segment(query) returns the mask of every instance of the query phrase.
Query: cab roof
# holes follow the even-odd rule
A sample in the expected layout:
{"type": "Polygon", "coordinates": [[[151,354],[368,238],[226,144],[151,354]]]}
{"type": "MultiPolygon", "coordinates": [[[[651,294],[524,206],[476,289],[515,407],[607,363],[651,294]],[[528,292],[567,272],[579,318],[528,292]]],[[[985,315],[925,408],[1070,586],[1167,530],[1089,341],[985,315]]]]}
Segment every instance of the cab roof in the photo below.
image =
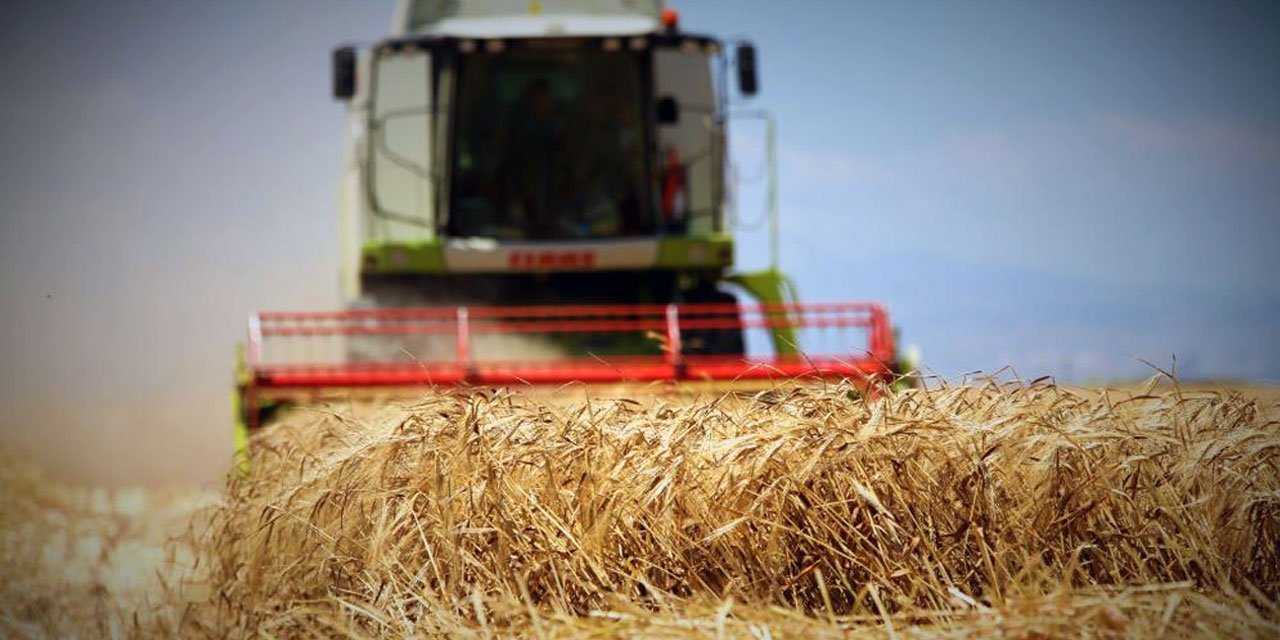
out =
{"type": "Polygon", "coordinates": [[[466,38],[521,38],[589,36],[626,36],[653,33],[661,29],[662,0],[529,0],[518,2],[510,0],[401,0],[392,28],[392,38],[420,35],[466,38]]]}

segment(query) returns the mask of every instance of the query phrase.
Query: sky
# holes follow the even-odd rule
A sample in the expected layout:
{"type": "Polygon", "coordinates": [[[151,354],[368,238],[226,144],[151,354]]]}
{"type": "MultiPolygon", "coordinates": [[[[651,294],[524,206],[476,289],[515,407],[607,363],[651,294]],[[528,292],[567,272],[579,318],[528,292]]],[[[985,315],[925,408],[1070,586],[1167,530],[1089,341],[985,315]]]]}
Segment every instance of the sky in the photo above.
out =
{"type": "MultiPolygon", "coordinates": [[[[949,377],[1012,365],[1024,378],[1047,374],[1074,381],[1121,379],[1152,373],[1140,358],[1192,378],[1280,379],[1280,61],[1280,7],[1270,2],[737,2],[676,2],[686,29],[754,41],[759,49],[762,94],[741,106],[770,109],[778,116],[783,264],[807,300],[877,299],[889,305],[905,341],[920,346],[928,369],[949,377]]],[[[28,3],[0,23],[0,68],[8,98],[0,103],[5,159],[0,165],[0,377],[0,446],[27,453],[71,478],[117,483],[218,482],[228,456],[233,346],[253,309],[329,308],[338,304],[336,192],[344,108],[328,98],[328,51],[338,43],[374,41],[388,31],[392,2],[219,2],[123,0],[116,2],[28,3]]],[[[762,132],[754,121],[733,121],[731,139],[739,171],[740,264],[764,266],[767,239],[750,225],[763,211],[762,132]]]]}

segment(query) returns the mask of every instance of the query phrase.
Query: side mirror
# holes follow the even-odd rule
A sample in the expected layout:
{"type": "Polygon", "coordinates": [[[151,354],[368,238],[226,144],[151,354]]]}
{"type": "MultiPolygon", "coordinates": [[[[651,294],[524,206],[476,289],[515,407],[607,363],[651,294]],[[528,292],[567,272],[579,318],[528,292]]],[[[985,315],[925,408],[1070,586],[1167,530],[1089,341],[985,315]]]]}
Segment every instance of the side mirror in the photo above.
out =
{"type": "Polygon", "coordinates": [[[356,51],[354,47],[347,46],[334,49],[332,53],[332,93],[334,98],[338,100],[348,100],[354,96],[356,87],[356,51]]]}
{"type": "Polygon", "coordinates": [[[757,60],[754,45],[747,43],[743,43],[737,46],[736,55],[736,61],[739,90],[745,96],[754,96],[758,91],[757,60]]]}
{"type": "Polygon", "coordinates": [[[675,99],[670,96],[663,96],[658,99],[656,106],[656,115],[658,124],[669,125],[678,123],[679,119],[679,106],[675,99]]]}

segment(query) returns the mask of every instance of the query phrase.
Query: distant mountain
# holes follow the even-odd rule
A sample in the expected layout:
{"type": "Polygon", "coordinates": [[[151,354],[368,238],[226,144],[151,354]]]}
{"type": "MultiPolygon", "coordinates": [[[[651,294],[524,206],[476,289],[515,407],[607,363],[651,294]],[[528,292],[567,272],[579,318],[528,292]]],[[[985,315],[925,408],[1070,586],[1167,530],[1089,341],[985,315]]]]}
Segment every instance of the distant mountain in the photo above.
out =
{"type": "Polygon", "coordinates": [[[830,257],[797,256],[788,267],[798,278],[804,300],[873,299],[890,305],[895,323],[901,327],[903,342],[921,346],[927,367],[947,376],[975,370],[992,371],[1012,364],[1024,378],[1048,374],[1074,381],[1138,377],[1154,373],[1138,357],[1167,369],[1176,355],[1179,374],[1186,379],[1221,378],[1280,380],[1280,296],[1238,290],[1228,285],[1210,290],[1195,287],[1134,285],[1117,282],[1100,282],[1043,273],[1008,265],[961,261],[922,255],[830,257]]]}

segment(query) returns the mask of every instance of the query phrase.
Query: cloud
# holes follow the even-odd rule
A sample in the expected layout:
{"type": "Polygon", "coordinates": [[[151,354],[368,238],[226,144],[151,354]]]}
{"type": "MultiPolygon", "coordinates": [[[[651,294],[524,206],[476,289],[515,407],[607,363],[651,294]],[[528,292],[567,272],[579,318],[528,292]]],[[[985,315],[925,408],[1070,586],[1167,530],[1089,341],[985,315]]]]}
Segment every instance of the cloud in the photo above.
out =
{"type": "MultiPolygon", "coordinates": [[[[849,250],[850,241],[886,253],[904,250],[1014,264],[1104,281],[1116,279],[1136,283],[1187,283],[1214,289],[1277,291],[1273,240],[1278,226],[1275,177],[1280,159],[1280,130],[1235,118],[1164,119],[1149,114],[1097,112],[1070,118],[1007,121],[951,128],[896,146],[839,146],[841,139],[824,140],[807,147],[783,146],[780,193],[784,237],[805,255],[828,256],[849,250]]],[[[748,220],[763,197],[762,183],[744,183],[739,199],[748,220]]],[[[810,268],[820,272],[819,259],[810,268]]]]}
{"type": "MultiPolygon", "coordinates": [[[[780,170],[788,181],[795,181],[811,187],[828,188],[881,187],[916,188],[925,184],[935,184],[954,178],[965,184],[981,184],[1008,185],[1013,181],[1026,179],[1034,168],[1036,156],[1040,155],[1028,139],[1014,131],[975,128],[958,130],[931,141],[927,145],[878,153],[783,146],[779,152],[780,170]]],[[[741,136],[735,142],[736,155],[741,166],[752,167],[763,161],[764,146],[759,137],[741,136]]],[[[754,175],[755,169],[749,169],[745,174],[754,175]]]]}
{"type": "Polygon", "coordinates": [[[940,140],[933,148],[925,150],[919,163],[943,171],[953,171],[968,180],[997,181],[1025,179],[1034,165],[1038,150],[1025,144],[1027,140],[1019,139],[1016,131],[971,129],[957,131],[940,140]]]}
{"type": "Polygon", "coordinates": [[[1206,119],[1179,122],[1170,120],[1163,120],[1132,114],[1109,114],[1100,119],[1105,132],[1135,152],[1167,154],[1192,155],[1230,164],[1249,163],[1280,164],[1280,132],[1243,123],[1224,120],[1206,119]]]}
{"type": "MultiPolygon", "coordinates": [[[[1280,131],[1240,121],[1206,118],[1181,121],[1127,113],[1108,113],[1067,120],[1010,123],[996,126],[955,128],[913,146],[876,153],[825,148],[781,147],[780,164],[785,177],[807,185],[831,187],[886,186],[896,188],[941,186],[999,194],[1043,195],[1072,186],[1109,189],[1128,179],[1143,176],[1176,176],[1220,174],[1240,169],[1272,169],[1280,164],[1280,131]]],[[[763,157],[764,147],[760,136],[740,135],[734,139],[738,157],[750,161],[763,157]]]]}
{"type": "MultiPolygon", "coordinates": [[[[779,150],[779,170],[790,178],[817,185],[833,186],[880,181],[890,177],[892,168],[879,159],[864,157],[842,150],[802,148],[783,144],[779,150]]],[[[733,155],[741,179],[750,184],[762,183],[767,166],[766,148],[763,131],[743,130],[733,132],[732,145],[733,155]]]]}
{"type": "Polygon", "coordinates": [[[843,184],[878,181],[888,178],[892,173],[889,167],[882,163],[841,152],[807,150],[795,148],[785,148],[780,152],[782,168],[803,179],[820,183],[843,184]]]}

